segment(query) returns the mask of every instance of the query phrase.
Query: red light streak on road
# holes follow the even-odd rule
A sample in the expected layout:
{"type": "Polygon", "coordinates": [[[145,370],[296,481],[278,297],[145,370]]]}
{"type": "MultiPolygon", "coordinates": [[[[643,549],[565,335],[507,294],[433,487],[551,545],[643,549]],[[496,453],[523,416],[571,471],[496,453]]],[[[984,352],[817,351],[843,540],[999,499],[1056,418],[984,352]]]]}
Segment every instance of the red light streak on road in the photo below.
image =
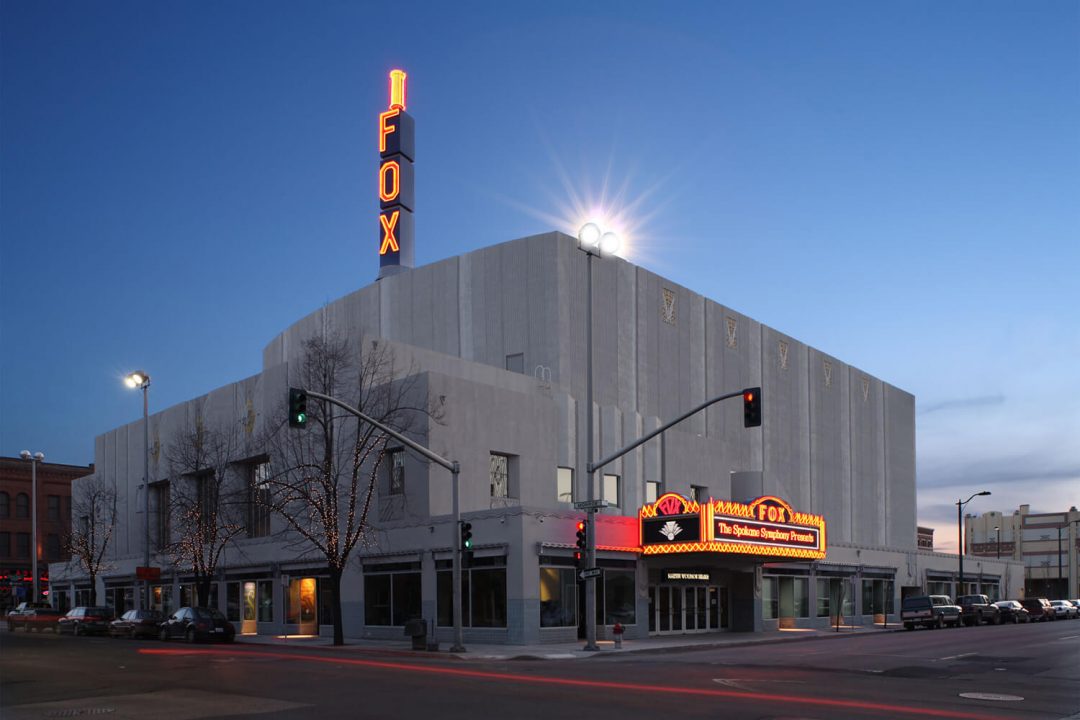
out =
{"type": "Polygon", "coordinates": [[[742,691],[731,691],[708,688],[688,688],[566,678],[529,676],[516,674],[454,668],[437,667],[351,658],[318,656],[260,651],[247,651],[204,649],[159,649],[139,649],[139,654],[165,656],[210,655],[244,656],[290,660],[298,660],[337,665],[348,665],[379,669],[522,683],[616,690],[632,692],[718,698],[730,698],[777,703],[785,703],[883,712],[888,716],[899,714],[916,716],[965,720],[994,720],[1005,717],[971,712],[928,708],[919,708],[854,700],[832,699],[742,691]]]}

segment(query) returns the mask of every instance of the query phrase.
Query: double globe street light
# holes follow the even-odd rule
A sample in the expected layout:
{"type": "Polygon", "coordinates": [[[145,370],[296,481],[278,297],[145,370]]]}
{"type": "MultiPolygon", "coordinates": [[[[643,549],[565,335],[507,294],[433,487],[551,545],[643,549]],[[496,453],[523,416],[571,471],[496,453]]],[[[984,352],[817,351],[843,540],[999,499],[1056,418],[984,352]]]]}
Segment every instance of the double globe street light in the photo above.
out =
{"type": "MultiPolygon", "coordinates": [[[[595,499],[593,430],[593,327],[592,258],[617,254],[621,243],[619,236],[613,231],[603,232],[597,223],[587,222],[580,229],[578,235],[578,248],[587,254],[587,298],[586,307],[587,329],[586,347],[587,387],[586,429],[587,445],[587,474],[588,499],[591,505],[595,499]]],[[[596,640],[596,576],[586,578],[586,599],[585,608],[586,644],[583,649],[587,651],[599,650],[596,640]]],[[[596,568],[596,537],[595,508],[591,507],[586,511],[586,569],[596,568]]]]}

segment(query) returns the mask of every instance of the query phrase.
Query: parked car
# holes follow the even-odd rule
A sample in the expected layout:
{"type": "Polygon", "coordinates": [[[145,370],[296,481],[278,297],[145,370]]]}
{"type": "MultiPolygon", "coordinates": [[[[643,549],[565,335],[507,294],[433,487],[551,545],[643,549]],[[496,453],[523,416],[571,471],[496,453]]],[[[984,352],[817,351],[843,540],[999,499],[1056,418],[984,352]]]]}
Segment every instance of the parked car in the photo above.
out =
{"type": "Polygon", "coordinates": [[[8,630],[14,630],[17,624],[19,624],[18,618],[34,609],[46,609],[51,607],[46,603],[21,602],[8,612],[6,617],[8,630]]]}
{"type": "Polygon", "coordinates": [[[9,627],[15,628],[21,627],[27,631],[42,631],[47,629],[57,631],[57,623],[62,613],[58,610],[47,606],[31,608],[15,617],[13,621],[9,619],[9,627]]]}
{"type": "Polygon", "coordinates": [[[72,609],[65,615],[58,619],[57,628],[60,633],[71,632],[74,636],[93,634],[104,634],[108,632],[109,624],[114,618],[113,608],[100,606],[80,606],[72,609]]]}
{"type": "Polygon", "coordinates": [[[933,628],[941,628],[946,626],[959,627],[961,620],[961,608],[953,603],[950,597],[942,595],[930,595],[928,596],[917,596],[905,598],[902,603],[901,619],[906,630],[914,630],[917,625],[921,625],[933,628]]]}
{"type": "Polygon", "coordinates": [[[1049,602],[1046,598],[1026,598],[1020,601],[1020,602],[1028,611],[1032,621],[1041,621],[1053,620],[1056,616],[1049,602]]]}
{"type": "Polygon", "coordinates": [[[1067,600],[1051,600],[1050,604],[1054,611],[1057,619],[1074,619],[1080,614],[1080,610],[1067,600]]]}
{"type": "Polygon", "coordinates": [[[158,636],[160,626],[164,619],[163,613],[156,610],[142,610],[136,609],[125,612],[121,617],[114,620],[109,624],[108,634],[113,637],[148,637],[153,638],[158,636]]]}
{"type": "Polygon", "coordinates": [[[988,596],[980,594],[962,595],[957,598],[957,603],[961,608],[963,625],[971,626],[984,623],[993,624],[1001,624],[1001,619],[999,609],[991,603],[988,596]]]}
{"type": "Polygon", "coordinates": [[[1031,618],[1029,612],[1020,602],[1014,600],[998,601],[995,604],[999,611],[1002,622],[1010,622],[1014,624],[1030,622],[1031,618]]]}
{"type": "Polygon", "coordinates": [[[189,642],[217,639],[232,643],[235,636],[235,628],[220,611],[211,608],[193,607],[185,607],[179,609],[159,626],[159,638],[164,641],[175,638],[182,638],[189,642]]]}

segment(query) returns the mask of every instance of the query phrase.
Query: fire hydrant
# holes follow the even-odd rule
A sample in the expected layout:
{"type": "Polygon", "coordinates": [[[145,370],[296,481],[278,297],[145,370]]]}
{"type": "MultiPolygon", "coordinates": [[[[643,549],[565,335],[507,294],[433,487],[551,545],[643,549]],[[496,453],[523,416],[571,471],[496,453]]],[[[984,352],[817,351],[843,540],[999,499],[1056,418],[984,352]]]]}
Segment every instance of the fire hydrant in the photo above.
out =
{"type": "Polygon", "coordinates": [[[620,623],[616,623],[612,628],[612,632],[614,640],[614,645],[616,649],[621,649],[624,630],[624,627],[620,623]]]}

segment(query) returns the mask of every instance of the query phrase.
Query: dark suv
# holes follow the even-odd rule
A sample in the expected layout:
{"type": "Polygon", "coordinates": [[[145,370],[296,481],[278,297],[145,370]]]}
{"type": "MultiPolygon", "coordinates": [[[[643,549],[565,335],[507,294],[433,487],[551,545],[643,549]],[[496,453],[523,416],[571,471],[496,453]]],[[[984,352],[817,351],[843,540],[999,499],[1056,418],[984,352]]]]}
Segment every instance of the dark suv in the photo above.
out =
{"type": "Polygon", "coordinates": [[[1047,598],[1027,598],[1020,601],[1021,605],[1028,610],[1031,621],[1046,621],[1056,619],[1056,615],[1047,598]]]}
{"type": "Polygon", "coordinates": [[[188,642],[216,639],[232,643],[235,636],[235,629],[220,611],[211,608],[193,607],[184,607],[174,613],[160,625],[159,638],[164,641],[174,638],[183,638],[188,642]]]}
{"type": "Polygon", "coordinates": [[[950,597],[942,595],[931,595],[927,596],[917,596],[905,598],[902,603],[901,619],[906,630],[914,630],[917,624],[932,628],[941,628],[947,625],[954,627],[959,627],[961,620],[961,608],[953,604],[950,597]]]}

